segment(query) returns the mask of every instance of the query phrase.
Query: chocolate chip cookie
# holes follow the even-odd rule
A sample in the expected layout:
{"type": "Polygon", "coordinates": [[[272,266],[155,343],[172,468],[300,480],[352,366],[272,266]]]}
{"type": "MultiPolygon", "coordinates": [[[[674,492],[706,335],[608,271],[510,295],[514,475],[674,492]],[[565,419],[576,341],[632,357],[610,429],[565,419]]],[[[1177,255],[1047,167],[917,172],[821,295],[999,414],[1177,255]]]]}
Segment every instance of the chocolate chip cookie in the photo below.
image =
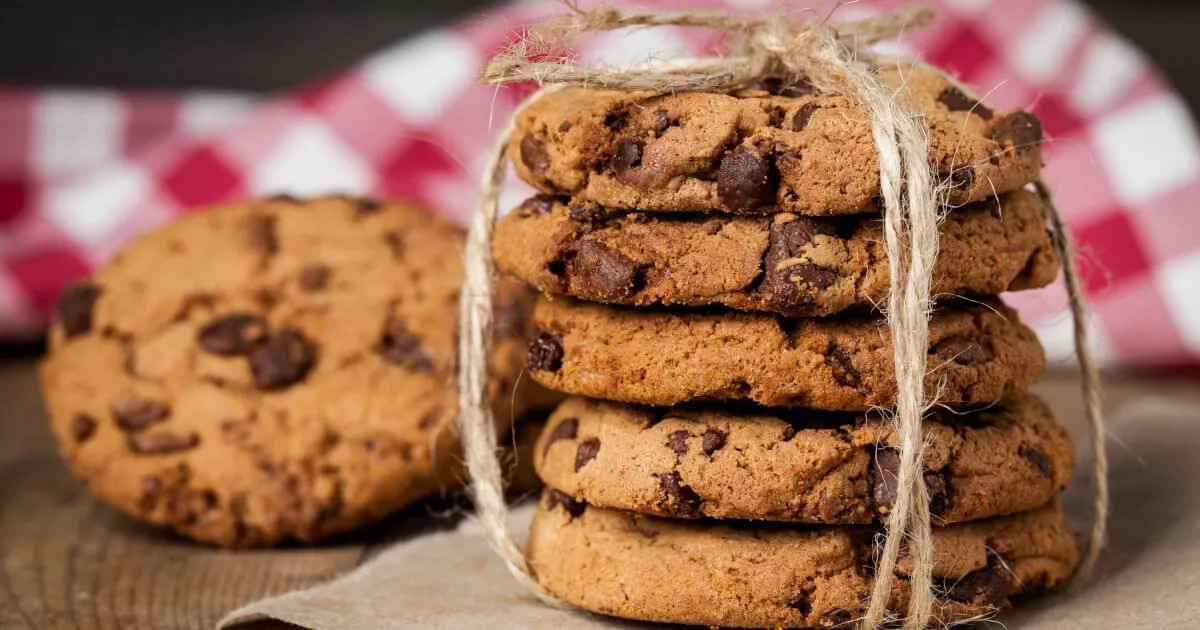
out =
{"type": "MultiPolygon", "coordinates": [[[[462,479],[454,427],[458,398],[454,390],[455,318],[462,275],[460,253],[465,238],[460,228],[415,206],[336,197],[305,201],[283,198],[240,204],[189,215],[137,240],[96,275],[63,295],[42,373],[51,426],[71,469],[105,501],[145,522],[166,526],[199,541],[227,547],[260,546],[288,539],[310,542],[370,522],[462,479]]],[[[526,396],[515,384],[523,362],[530,293],[512,283],[501,294],[490,388],[501,425],[524,411],[526,396]]]]}
{"type": "MultiPolygon", "coordinates": [[[[721,304],[735,309],[773,312],[796,317],[820,316],[887,303],[889,275],[882,223],[877,216],[809,217],[788,213],[765,216],[742,216],[718,213],[665,214],[639,213],[612,215],[588,203],[541,196],[532,198],[501,220],[494,235],[494,251],[498,267],[542,291],[599,302],[643,306],[659,304],[699,306],[721,304]]],[[[1039,198],[1024,189],[949,212],[941,226],[939,255],[933,276],[933,294],[991,294],[1046,286],[1056,278],[1058,261],[1045,226],[1039,198]]]]}
{"type": "MultiPolygon", "coordinates": [[[[549,486],[588,504],[674,518],[716,518],[838,524],[866,524],[884,520],[896,496],[899,441],[890,423],[878,413],[862,414],[740,406],[682,406],[656,409],[571,396],[553,413],[534,450],[536,470],[549,486]]],[[[936,409],[925,422],[924,476],[936,525],[1007,515],[1043,506],[1065,487],[1074,470],[1074,451],[1069,437],[1039,398],[1028,394],[1008,398],[995,405],[962,415],[936,409]]]]}
{"type": "MultiPolygon", "coordinates": [[[[529,345],[527,361],[531,377],[552,390],[609,400],[662,406],[701,400],[748,400],[764,405],[851,411],[894,407],[896,390],[891,334],[882,320],[865,316],[791,320],[771,315],[718,310],[690,311],[619,307],[540,296],[534,310],[535,331],[529,345]]],[[[939,308],[930,322],[926,390],[945,405],[983,405],[1026,390],[1044,370],[1044,352],[1033,332],[1018,321],[1016,313],[997,301],[975,302],[958,300],[939,308]]]]}
{"type": "MultiPolygon", "coordinates": [[[[865,108],[845,96],[818,93],[810,84],[767,80],[731,94],[689,92],[660,94],[574,87],[551,92],[519,113],[509,148],[518,175],[544,193],[571,196],[616,210],[668,211],[718,210],[737,213],[790,212],[807,215],[831,215],[876,211],[880,190],[878,154],[865,108]]],[[[930,160],[946,189],[946,202],[957,205],[1018,189],[1039,177],[1043,131],[1035,115],[1021,110],[997,112],[926,67],[880,69],[879,79],[890,88],[905,84],[912,107],[926,116],[931,140],[930,160]]]]}
{"type": "MultiPolygon", "coordinates": [[[[546,491],[536,513],[526,553],[538,582],[555,596],[586,610],[630,619],[719,627],[828,627],[845,624],[862,616],[872,587],[875,530],[868,527],[763,526],[736,522],[686,522],[591,506],[553,489],[546,491]]],[[[1077,542],[1057,504],[1051,504],[1025,513],[934,529],[933,573],[938,601],[934,608],[935,620],[945,623],[990,614],[1009,605],[1009,597],[1047,590],[1068,581],[1077,563],[1077,542]]],[[[889,609],[903,613],[908,599],[907,580],[895,580],[889,609]]],[[[911,559],[902,557],[897,575],[906,576],[911,559]]]]}

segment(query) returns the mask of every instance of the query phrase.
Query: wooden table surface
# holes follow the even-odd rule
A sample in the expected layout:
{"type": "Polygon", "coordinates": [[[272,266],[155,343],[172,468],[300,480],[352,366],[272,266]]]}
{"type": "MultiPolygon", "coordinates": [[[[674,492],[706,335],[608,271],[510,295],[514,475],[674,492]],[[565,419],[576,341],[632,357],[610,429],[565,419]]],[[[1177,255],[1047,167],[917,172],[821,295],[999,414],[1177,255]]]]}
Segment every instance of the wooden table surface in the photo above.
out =
{"type": "MultiPolygon", "coordinates": [[[[139,524],[97,502],[83,486],[74,480],[60,461],[44,421],[33,356],[0,358],[0,629],[35,628],[142,628],[163,630],[212,628],[213,623],[233,608],[260,597],[318,583],[354,568],[378,545],[409,533],[428,511],[423,507],[368,530],[316,548],[293,548],[232,553],[209,549],[139,524]]],[[[1200,378],[1128,376],[1110,380],[1107,403],[1111,407],[1143,393],[1166,394],[1200,404],[1200,378]]],[[[1081,412],[1072,375],[1052,375],[1037,386],[1078,437],[1081,412]]]]}

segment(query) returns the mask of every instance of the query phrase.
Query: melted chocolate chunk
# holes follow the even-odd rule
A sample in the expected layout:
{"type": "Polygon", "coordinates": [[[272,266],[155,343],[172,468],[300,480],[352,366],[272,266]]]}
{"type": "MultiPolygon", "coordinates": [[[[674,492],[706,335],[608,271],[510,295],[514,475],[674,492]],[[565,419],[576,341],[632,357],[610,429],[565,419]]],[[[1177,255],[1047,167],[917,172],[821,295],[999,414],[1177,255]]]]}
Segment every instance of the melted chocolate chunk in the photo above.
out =
{"type": "Polygon", "coordinates": [[[786,79],[779,77],[768,77],[755,82],[747,87],[752,90],[760,90],[765,91],[772,95],[793,98],[812,95],[816,93],[815,87],[806,79],[786,79]]]}
{"type": "Polygon", "coordinates": [[[579,422],[577,418],[567,418],[558,423],[548,436],[543,448],[543,457],[547,454],[551,446],[556,442],[562,440],[574,440],[577,436],[578,426],[579,422]]]}
{"type": "Polygon", "coordinates": [[[666,495],[661,507],[673,517],[692,519],[700,517],[700,509],[704,500],[693,490],[688,486],[683,484],[680,474],[676,472],[660,474],[660,486],[666,495]]]}
{"type": "Polygon", "coordinates": [[[72,420],[70,427],[72,437],[77,444],[88,441],[95,433],[97,426],[97,422],[92,416],[80,413],[76,415],[72,420]]]}
{"type": "Polygon", "coordinates": [[[727,433],[717,429],[707,427],[702,436],[701,445],[703,453],[711,458],[714,453],[725,445],[727,437],[727,433]]]}
{"type": "Polygon", "coordinates": [[[324,290],[328,285],[332,272],[331,268],[326,265],[320,264],[313,264],[307,266],[301,270],[298,279],[299,288],[306,292],[316,292],[324,290]]]}
{"type": "Polygon", "coordinates": [[[644,143],[640,138],[624,138],[618,142],[610,163],[614,173],[620,178],[641,166],[644,143]]]}
{"type": "Polygon", "coordinates": [[[519,215],[523,217],[532,217],[541,216],[549,212],[553,209],[555,198],[548,195],[540,194],[526,200],[518,209],[519,215]]]}
{"type": "Polygon", "coordinates": [[[939,95],[938,100],[950,111],[969,111],[977,115],[985,120],[990,120],[993,116],[993,112],[979,101],[968,96],[964,92],[953,86],[948,86],[939,95]]]}
{"type": "Polygon", "coordinates": [[[176,453],[192,449],[199,445],[200,439],[196,433],[177,433],[169,431],[155,431],[133,434],[128,437],[130,449],[135,453],[141,454],[160,455],[176,453]]]}
{"type": "Polygon", "coordinates": [[[1004,116],[993,125],[990,136],[996,142],[1020,152],[1024,152],[1036,149],[1043,139],[1043,131],[1039,119],[1034,115],[1027,112],[1019,111],[1004,116]]]}
{"type": "Polygon", "coordinates": [[[596,241],[582,240],[573,244],[571,250],[565,258],[564,272],[566,281],[575,295],[584,299],[602,302],[622,302],[642,287],[644,268],[624,254],[596,241]]]}
{"type": "Polygon", "coordinates": [[[375,352],[385,360],[393,364],[419,371],[432,371],[434,367],[433,362],[424,351],[422,340],[410,331],[400,319],[391,316],[387,322],[379,340],[374,347],[375,352]]]}
{"type": "Polygon", "coordinates": [[[797,132],[801,131],[806,128],[813,114],[821,108],[817,103],[808,103],[804,105],[794,114],[792,124],[792,131],[797,132]]]}
{"type": "Polygon", "coordinates": [[[1025,445],[1021,445],[1018,450],[1018,454],[1025,459],[1042,475],[1048,478],[1052,478],[1053,464],[1050,458],[1043,452],[1035,448],[1025,445]]]}
{"type": "Polygon", "coordinates": [[[975,179],[975,171],[973,167],[969,166],[956,169],[951,172],[949,177],[951,186],[957,190],[968,190],[973,186],[975,179]]]}
{"type": "Polygon", "coordinates": [[[555,372],[561,368],[564,352],[559,336],[543,331],[535,331],[534,337],[530,342],[527,352],[527,365],[530,369],[555,372]]]}
{"type": "Polygon", "coordinates": [[[959,579],[942,584],[942,589],[948,599],[959,602],[984,604],[997,608],[1003,608],[1008,602],[1008,593],[1011,587],[1011,579],[1010,572],[997,561],[993,560],[984,568],[971,572],[959,579]]]}
{"type": "Polygon", "coordinates": [[[572,518],[576,518],[582,515],[585,511],[587,506],[586,502],[577,499],[560,491],[553,489],[549,489],[546,493],[546,504],[548,509],[562,508],[572,518]]]}
{"type": "Polygon", "coordinates": [[[267,333],[267,323],[261,316],[247,313],[237,313],[214,319],[199,330],[196,337],[198,345],[206,352],[221,356],[233,356],[244,355],[263,341],[267,333]]]}
{"type": "Polygon", "coordinates": [[[277,390],[289,387],[303,380],[316,362],[316,347],[298,330],[291,328],[284,328],[272,334],[260,345],[249,354],[249,364],[255,386],[263,391],[277,390]]]}
{"type": "Polygon", "coordinates": [[[818,235],[837,237],[837,222],[818,218],[798,217],[788,222],[773,222],[769,232],[768,249],[763,259],[764,274],[759,289],[769,304],[779,309],[783,314],[796,315],[806,315],[805,309],[813,303],[813,292],[804,287],[812,287],[819,291],[829,288],[837,281],[838,275],[835,271],[806,262],[793,262],[792,260],[802,255],[803,248],[818,235]]]}
{"type": "Polygon", "coordinates": [[[825,363],[831,368],[835,380],[843,386],[857,389],[861,387],[864,381],[861,374],[854,365],[852,358],[848,351],[838,345],[834,344],[829,347],[825,356],[825,363]]]}
{"type": "Polygon", "coordinates": [[[596,457],[600,448],[600,443],[599,439],[594,437],[583,440],[578,444],[574,466],[574,471],[577,472],[596,457]]]}
{"type": "Polygon", "coordinates": [[[544,142],[531,135],[527,135],[522,138],[519,147],[520,158],[524,165],[537,175],[543,174],[550,167],[550,158],[544,142]]]}
{"type": "Polygon", "coordinates": [[[94,284],[72,284],[59,298],[58,306],[59,316],[64,333],[68,338],[88,332],[92,329],[94,307],[102,292],[101,288],[94,284]]]}
{"type": "MultiPolygon", "coordinates": [[[[894,503],[898,492],[898,476],[900,464],[900,457],[897,450],[890,448],[881,448],[876,450],[872,463],[871,473],[872,495],[877,509],[882,513],[886,513],[894,503]]],[[[936,516],[944,513],[949,503],[949,485],[943,474],[936,471],[924,470],[923,478],[929,498],[931,513],[936,516]]]]}
{"type": "Polygon", "coordinates": [[[779,181],[779,173],[773,161],[761,155],[755,150],[744,145],[740,145],[723,156],[717,171],[717,189],[719,200],[731,211],[750,212],[775,204],[779,181]]]}
{"type": "Polygon", "coordinates": [[[121,400],[113,405],[111,410],[115,421],[119,428],[128,432],[135,432],[144,429],[152,424],[166,419],[171,413],[170,407],[162,402],[134,397],[129,397],[121,400]]]}
{"type": "Polygon", "coordinates": [[[688,441],[691,436],[689,432],[685,430],[677,430],[668,435],[666,445],[670,448],[677,454],[682,455],[687,453],[688,449],[688,441]]]}
{"type": "Polygon", "coordinates": [[[932,352],[940,363],[945,364],[952,362],[966,366],[982,364],[992,359],[994,355],[990,349],[976,340],[962,335],[956,335],[945,338],[933,346],[932,352]]]}

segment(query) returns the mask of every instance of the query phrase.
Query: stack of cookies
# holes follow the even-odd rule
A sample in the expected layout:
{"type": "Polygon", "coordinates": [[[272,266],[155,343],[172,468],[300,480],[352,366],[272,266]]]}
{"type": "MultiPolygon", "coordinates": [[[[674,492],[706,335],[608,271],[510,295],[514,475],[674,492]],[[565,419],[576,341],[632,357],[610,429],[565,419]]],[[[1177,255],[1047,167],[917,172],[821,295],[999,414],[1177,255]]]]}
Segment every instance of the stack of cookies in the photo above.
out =
{"type": "MultiPolygon", "coordinates": [[[[552,415],[535,449],[535,467],[546,485],[526,551],[536,578],[549,592],[584,609],[633,619],[717,626],[825,627],[851,623],[865,611],[880,533],[897,494],[898,437],[884,415],[897,398],[890,333],[876,307],[888,298],[888,262],[882,239],[878,157],[866,112],[846,97],[820,93],[804,82],[767,80],[732,93],[656,94],[573,88],[552,92],[520,113],[510,149],[519,176],[542,192],[499,221],[492,244],[499,268],[539,290],[527,368],[536,382],[571,395],[552,415]]],[[[932,288],[939,301],[930,325],[927,389],[942,405],[925,420],[924,481],[932,501],[936,619],[945,623],[996,612],[1015,595],[1048,589],[1069,578],[1077,562],[1076,541],[1056,501],[1075,467],[1071,442],[1041,400],[1026,392],[1045,365],[1036,336],[995,295],[1040,287],[1054,280],[1058,266],[1037,197],[1025,187],[1039,176],[1041,129],[1036,117],[1024,111],[995,112],[930,69],[879,72],[891,88],[904,83],[929,122],[932,164],[950,186],[932,288]]],[[[889,607],[905,611],[911,561],[902,555],[889,607]]]]}

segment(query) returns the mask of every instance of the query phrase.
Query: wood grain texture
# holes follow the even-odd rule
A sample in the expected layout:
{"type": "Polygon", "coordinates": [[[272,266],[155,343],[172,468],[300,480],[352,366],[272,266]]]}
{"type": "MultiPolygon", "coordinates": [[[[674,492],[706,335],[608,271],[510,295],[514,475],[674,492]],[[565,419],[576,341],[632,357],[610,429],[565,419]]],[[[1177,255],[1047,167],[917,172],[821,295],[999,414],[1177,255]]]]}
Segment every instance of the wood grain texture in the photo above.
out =
{"type": "MultiPolygon", "coordinates": [[[[99,503],[70,474],[59,459],[45,423],[36,378],[34,357],[0,358],[0,629],[126,629],[179,630],[208,629],[223,615],[242,604],[275,593],[317,584],[354,568],[378,546],[455,522],[441,515],[443,508],[421,507],[345,539],[315,548],[290,548],[232,553],[213,550],[139,524],[99,503]]],[[[1110,379],[1108,402],[1112,409],[1133,397],[1148,394],[1172,396],[1200,404],[1200,378],[1127,376],[1110,379]]],[[[1075,376],[1054,374],[1035,388],[1050,401],[1058,416],[1081,439],[1082,407],[1077,396],[1075,376]]],[[[261,624],[258,629],[287,627],[281,624],[261,624]]]]}

